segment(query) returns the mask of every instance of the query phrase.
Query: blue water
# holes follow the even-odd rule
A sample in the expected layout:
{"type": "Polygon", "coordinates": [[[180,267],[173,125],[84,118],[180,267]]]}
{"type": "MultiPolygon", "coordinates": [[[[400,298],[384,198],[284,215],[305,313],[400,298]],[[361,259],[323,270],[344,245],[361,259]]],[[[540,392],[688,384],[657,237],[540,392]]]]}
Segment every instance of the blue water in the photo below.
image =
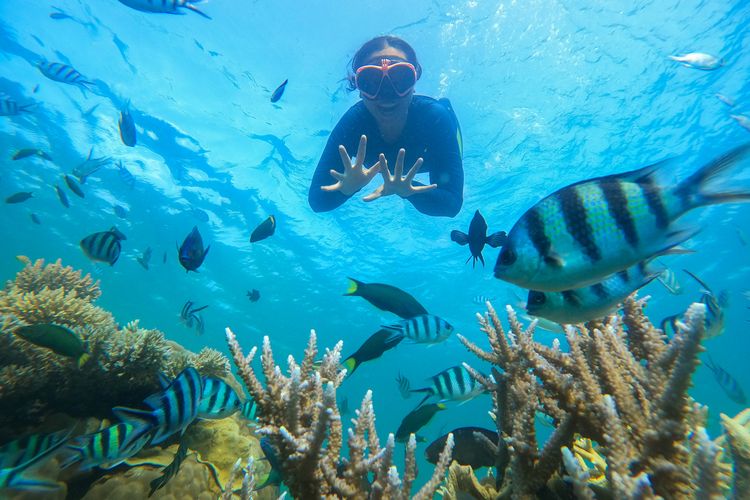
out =
{"type": "MultiPolygon", "coordinates": [[[[0,206],[0,278],[10,279],[19,268],[15,255],[57,260],[95,274],[104,292],[98,304],[114,313],[121,325],[135,318],[195,351],[206,345],[225,351],[224,326],[232,326],[247,350],[269,334],[279,361],[289,353],[300,356],[311,328],[316,329],[321,347],[343,339],[347,355],[379,327],[396,319],[359,298],[344,297],[348,276],[396,285],[414,294],[430,311],[445,317],[470,339],[484,341],[476,326],[474,296],[485,294],[501,306],[523,291],[491,277],[497,250],[485,249],[486,268],[463,265],[469,251],[449,241],[450,229],[466,229],[475,209],[481,209],[492,231],[507,229],[540,197],[577,180],[634,169],[673,155],[679,158],[675,179],[750,137],[729,114],[750,114],[750,6],[745,0],[625,2],[531,0],[522,2],[377,1],[353,2],[234,2],[215,0],[198,5],[213,21],[194,15],[148,15],[114,1],[60,1],[53,3],[75,19],[50,19],[51,4],[43,1],[3,0],[0,4],[0,91],[22,103],[37,102],[33,114],[0,118],[0,196],[28,189],[36,194],[25,204],[0,206]],[[330,130],[358,96],[344,89],[347,62],[362,42],[383,32],[403,36],[415,47],[424,69],[417,93],[450,98],[463,130],[466,180],[464,208],[455,219],[429,218],[394,196],[368,204],[353,199],[332,213],[314,214],[306,203],[309,181],[330,130]],[[112,163],[85,183],[86,199],[70,196],[72,208],[62,208],[52,187],[85,158],[92,146],[95,154],[121,161],[136,179],[130,186],[112,163]],[[115,267],[91,264],[77,246],[82,237],[115,225],[128,236],[115,267]],[[199,273],[186,274],[177,261],[175,248],[196,224],[211,250],[199,273]],[[78,89],[46,79],[34,66],[41,58],[71,64],[96,85],[84,98],[78,89]],[[668,55],[702,51],[724,58],[726,65],[711,73],[682,67],[668,55]],[[179,322],[178,312],[188,298],[205,309],[206,333],[200,337],[179,322]],[[138,128],[138,146],[123,146],[117,128],[119,109],[128,101],[138,128]],[[271,239],[250,245],[250,231],[271,213],[277,217],[277,232],[271,239]],[[29,146],[50,152],[55,163],[33,158],[11,162],[12,153],[29,146]],[[272,105],[270,94],[285,78],[290,80],[282,100],[272,105]],[[155,252],[146,272],[135,260],[150,245],[155,252]],[[245,291],[255,288],[261,292],[260,302],[249,303],[245,291]],[[112,212],[117,203],[130,212],[124,221],[112,212]],[[737,102],[731,109],[715,97],[717,92],[737,102]],[[31,224],[30,212],[37,213],[43,225],[31,224]]],[[[685,294],[673,297],[655,282],[643,291],[653,297],[647,309],[654,319],[681,311],[699,296],[699,287],[679,270],[688,267],[716,289],[730,291],[726,334],[704,344],[715,360],[750,390],[747,298],[750,247],[742,245],[737,231],[750,234],[750,206],[726,205],[698,210],[685,219],[704,228],[688,245],[695,254],[663,258],[683,282],[685,294]]],[[[354,408],[367,388],[373,388],[380,436],[394,430],[417,400],[401,401],[394,379],[400,370],[418,387],[425,377],[465,360],[486,371],[455,339],[429,349],[405,344],[362,368],[339,390],[354,408]]],[[[429,440],[459,425],[491,426],[488,396],[439,414],[424,433],[429,440]]],[[[707,368],[699,367],[692,394],[711,407],[713,435],[719,411],[733,414],[742,409],[723,394],[707,368]]],[[[750,167],[734,176],[733,184],[750,186],[750,167]]]]}

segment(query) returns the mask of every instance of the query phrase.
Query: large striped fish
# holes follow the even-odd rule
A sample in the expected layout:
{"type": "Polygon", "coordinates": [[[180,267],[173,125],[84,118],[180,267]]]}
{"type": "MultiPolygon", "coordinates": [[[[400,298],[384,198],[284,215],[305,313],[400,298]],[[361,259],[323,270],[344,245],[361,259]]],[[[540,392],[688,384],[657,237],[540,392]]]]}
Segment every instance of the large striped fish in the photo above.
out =
{"type": "Polygon", "coordinates": [[[616,273],[597,283],[579,288],[558,292],[529,291],[526,306],[529,315],[544,318],[560,324],[577,324],[604,317],[617,309],[618,305],[634,292],[659,277],[663,269],[653,269],[643,262],[616,273]]]}
{"type": "Polygon", "coordinates": [[[28,469],[39,464],[60,448],[67,440],[71,432],[66,430],[54,433],[30,435],[8,443],[0,448],[0,491],[11,490],[47,491],[60,488],[57,483],[52,482],[34,477],[27,472],[28,469]]]}
{"type": "Polygon", "coordinates": [[[15,116],[25,112],[29,112],[30,107],[34,106],[34,103],[27,104],[23,105],[19,105],[17,101],[9,98],[0,99],[0,116],[15,116]]]}
{"type": "Polygon", "coordinates": [[[72,454],[60,465],[63,469],[79,462],[81,470],[86,470],[96,467],[107,469],[113,468],[141,451],[151,438],[151,428],[129,423],[121,423],[104,428],[99,431],[76,438],[72,444],[66,445],[72,454]]]}
{"type": "Polygon", "coordinates": [[[192,4],[201,0],[118,0],[123,4],[136,10],[153,13],[182,14],[184,13],[178,9],[184,8],[192,11],[208,19],[212,19],[207,15],[192,4]]]}
{"type": "Polygon", "coordinates": [[[721,203],[750,201],[750,191],[722,192],[705,192],[707,184],[749,154],[750,144],[745,144],[708,163],[682,182],[670,188],[657,184],[656,175],[665,162],[634,171],[587,180],[565,187],[548,196],[527,211],[512,228],[498,258],[494,271],[495,277],[528,289],[544,291],[563,291],[593,284],[612,274],[658,255],[677,252],[676,247],[698,232],[695,228],[675,227],[674,222],[688,211],[701,206],[721,203]]]}
{"type": "Polygon", "coordinates": [[[120,256],[121,250],[120,240],[126,240],[125,235],[118,230],[114,226],[108,231],[94,233],[84,238],[80,241],[80,245],[83,251],[91,260],[105,262],[114,265],[120,256]]]}
{"type": "Polygon", "coordinates": [[[38,63],[38,68],[44,76],[52,80],[79,87],[85,96],[85,90],[91,90],[90,86],[95,84],[88,80],[79,72],[71,66],[62,63],[42,61],[38,63]]]}
{"type": "Polygon", "coordinates": [[[221,419],[227,417],[241,409],[242,404],[235,390],[223,380],[211,377],[203,377],[203,389],[200,401],[198,407],[197,417],[205,419],[221,419]]]}
{"type": "Polygon", "coordinates": [[[142,410],[124,407],[115,407],[111,410],[121,421],[154,429],[152,444],[160,444],[174,434],[178,432],[183,432],[194,420],[198,414],[198,407],[202,396],[203,386],[201,377],[195,368],[189,367],[183,370],[163,391],[149,396],[144,402],[151,410],[142,410]]]}
{"type": "Polygon", "coordinates": [[[454,332],[454,327],[445,320],[437,316],[429,314],[425,314],[403,320],[391,325],[383,325],[383,328],[399,332],[416,343],[434,344],[439,343],[447,339],[454,332]]]}
{"type": "Polygon", "coordinates": [[[435,396],[439,398],[438,402],[453,401],[460,401],[465,402],[487,391],[485,387],[475,380],[462,365],[457,365],[442,371],[430,378],[431,384],[427,387],[412,390],[409,392],[420,392],[427,393],[418,406],[419,406],[431,397],[435,396]]]}

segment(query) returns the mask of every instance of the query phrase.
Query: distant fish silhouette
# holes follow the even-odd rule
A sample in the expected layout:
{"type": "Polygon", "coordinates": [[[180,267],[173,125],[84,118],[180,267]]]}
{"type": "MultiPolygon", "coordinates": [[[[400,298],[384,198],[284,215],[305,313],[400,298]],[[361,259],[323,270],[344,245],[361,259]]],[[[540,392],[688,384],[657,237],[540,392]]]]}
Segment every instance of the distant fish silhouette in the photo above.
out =
{"type": "Polygon", "coordinates": [[[260,292],[256,289],[251,290],[253,291],[247,291],[247,296],[251,303],[252,302],[257,302],[260,298],[260,292]]]}
{"type": "Polygon", "coordinates": [[[192,11],[207,19],[212,19],[192,4],[199,0],[161,0],[157,1],[153,0],[118,0],[123,4],[136,10],[152,13],[181,14],[180,8],[184,8],[192,11]]]}
{"type": "Polygon", "coordinates": [[[487,237],[487,224],[480,212],[477,209],[469,225],[469,233],[467,234],[457,230],[453,230],[450,234],[451,240],[462,246],[468,244],[471,254],[466,262],[473,258],[473,268],[478,260],[484,265],[485,264],[482,253],[485,243],[495,248],[503,245],[507,239],[507,235],[504,231],[496,232],[487,237]]]}
{"type": "Polygon", "coordinates": [[[31,213],[30,216],[31,219],[34,224],[41,225],[41,221],[39,218],[35,213],[31,213]]]}
{"type": "Polygon", "coordinates": [[[64,174],[64,179],[69,189],[82,199],[85,195],[78,183],[68,174],[64,174]]]}
{"type": "Polygon", "coordinates": [[[34,106],[34,103],[23,105],[19,105],[16,101],[12,99],[7,98],[5,99],[0,99],[0,116],[15,116],[25,112],[29,112],[30,107],[34,106]]]}
{"type": "Polygon", "coordinates": [[[287,79],[275,89],[271,97],[271,102],[274,103],[278,102],[283,95],[287,84],[288,84],[288,79],[287,79]]]}
{"type": "Polygon", "coordinates": [[[8,204],[14,204],[21,203],[28,200],[33,196],[33,192],[18,192],[6,198],[5,202],[8,204]]]}
{"type": "Polygon", "coordinates": [[[45,152],[39,149],[28,148],[19,150],[10,158],[13,160],[18,160],[33,156],[39,157],[48,161],[52,161],[52,158],[45,152]]]}
{"type": "Polygon", "coordinates": [[[60,185],[55,185],[55,187],[58,197],[60,201],[66,208],[70,208],[70,203],[68,198],[64,191],[58,186],[60,185]]]}
{"type": "Polygon", "coordinates": [[[120,256],[121,250],[121,246],[120,241],[128,239],[114,226],[108,231],[98,232],[90,235],[81,240],[80,245],[83,251],[91,260],[109,263],[110,265],[114,265],[120,256]]]}
{"type": "Polygon", "coordinates": [[[133,147],[135,146],[137,141],[136,136],[136,130],[134,121],[129,109],[129,101],[122,109],[118,123],[120,134],[122,141],[126,146],[133,147]]]}
{"type": "Polygon", "coordinates": [[[44,76],[54,81],[76,86],[80,89],[82,93],[86,96],[85,90],[91,91],[90,85],[94,85],[94,83],[88,80],[79,72],[71,66],[57,62],[45,62],[38,63],[38,68],[44,76]]]}

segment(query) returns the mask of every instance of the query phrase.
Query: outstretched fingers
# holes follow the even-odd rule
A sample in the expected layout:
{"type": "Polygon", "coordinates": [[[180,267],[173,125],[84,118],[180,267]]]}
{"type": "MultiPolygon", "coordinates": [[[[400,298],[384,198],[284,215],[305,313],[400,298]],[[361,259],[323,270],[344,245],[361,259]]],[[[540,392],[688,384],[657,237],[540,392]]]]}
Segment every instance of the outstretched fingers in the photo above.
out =
{"type": "Polygon", "coordinates": [[[416,193],[428,191],[434,189],[438,187],[437,184],[430,184],[432,185],[416,186],[411,186],[411,188],[412,192],[416,193]]]}
{"type": "Polygon", "coordinates": [[[415,162],[411,169],[410,169],[406,175],[406,176],[405,180],[410,184],[420,169],[423,163],[423,158],[419,157],[415,162]]]}
{"type": "Polygon", "coordinates": [[[361,135],[359,143],[355,163],[358,166],[362,166],[364,162],[366,154],[367,139],[366,135],[361,135]]]}
{"type": "Polygon", "coordinates": [[[351,159],[344,145],[339,145],[339,146],[338,150],[345,170],[351,169],[352,168],[351,159]]]}

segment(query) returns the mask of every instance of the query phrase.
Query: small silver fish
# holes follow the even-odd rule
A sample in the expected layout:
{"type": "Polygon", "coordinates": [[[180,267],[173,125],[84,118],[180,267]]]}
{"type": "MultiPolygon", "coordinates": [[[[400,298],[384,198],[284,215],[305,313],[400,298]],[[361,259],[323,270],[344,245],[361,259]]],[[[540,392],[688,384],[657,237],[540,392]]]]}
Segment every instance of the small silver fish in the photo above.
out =
{"type": "Polygon", "coordinates": [[[68,174],[64,174],[64,179],[66,184],[71,191],[81,198],[85,198],[85,194],[82,190],[78,183],[68,174]]]}
{"type": "Polygon", "coordinates": [[[722,94],[718,93],[715,94],[715,95],[717,99],[726,105],[730,107],[734,107],[735,106],[735,102],[730,98],[722,94]]]}
{"type": "Polygon", "coordinates": [[[712,55],[704,53],[694,52],[695,53],[690,53],[680,56],[670,55],[669,59],[682,63],[685,67],[707,71],[714,70],[722,66],[724,63],[723,59],[718,58],[712,55]]]}
{"type": "Polygon", "coordinates": [[[61,189],[59,185],[55,185],[55,188],[59,199],[62,204],[67,208],[71,207],[70,206],[69,200],[67,196],[63,190],[61,189]]]}
{"type": "Polygon", "coordinates": [[[149,268],[149,262],[152,254],[152,250],[151,247],[147,247],[147,249],[143,252],[141,256],[137,257],[136,259],[138,262],[144,269],[148,270],[149,268]]]}
{"type": "Polygon", "coordinates": [[[730,117],[736,121],[740,126],[749,131],[750,131],[750,118],[744,115],[730,115],[730,117]]]}

